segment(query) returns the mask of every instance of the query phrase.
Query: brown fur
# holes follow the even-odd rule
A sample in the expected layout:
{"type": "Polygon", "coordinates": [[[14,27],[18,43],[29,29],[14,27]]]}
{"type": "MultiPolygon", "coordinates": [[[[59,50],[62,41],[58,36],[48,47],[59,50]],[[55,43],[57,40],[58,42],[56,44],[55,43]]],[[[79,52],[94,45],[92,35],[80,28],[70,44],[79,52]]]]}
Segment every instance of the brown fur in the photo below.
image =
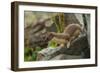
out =
{"type": "Polygon", "coordinates": [[[72,41],[77,38],[80,34],[82,30],[82,27],[78,24],[70,24],[66,27],[65,28],[63,33],[59,33],[51,32],[51,33],[54,37],[52,40],[56,41],[59,45],[60,44],[61,47],[64,47],[66,44],[68,49],[69,48],[71,41],[72,41]]]}

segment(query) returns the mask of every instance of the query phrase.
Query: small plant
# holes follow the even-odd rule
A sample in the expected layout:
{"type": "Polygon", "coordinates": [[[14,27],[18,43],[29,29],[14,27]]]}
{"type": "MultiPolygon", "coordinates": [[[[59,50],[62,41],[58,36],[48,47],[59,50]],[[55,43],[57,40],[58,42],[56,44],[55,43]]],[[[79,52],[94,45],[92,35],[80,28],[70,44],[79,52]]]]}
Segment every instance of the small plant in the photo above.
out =
{"type": "Polygon", "coordinates": [[[38,52],[42,50],[42,48],[40,47],[36,47],[34,51],[33,52],[32,48],[25,48],[24,51],[24,61],[36,61],[37,55],[38,52]]]}
{"type": "Polygon", "coordinates": [[[57,43],[55,41],[51,40],[50,42],[49,40],[48,47],[51,47],[56,48],[57,47],[57,43]]]}
{"type": "Polygon", "coordinates": [[[31,57],[32,53],[32,49],[30,48],[25,48],[24,51],[24,61],[31,61],[33,59],[31,57]]]}
{"type": "Polygon", "coordinates": [[[57,29],[57,33],[62,33],[64,29],[64,13],[59,13],[54,17],[52,17],[52,19],[54,23],[55,24],[57,29]]]}
{"type": "MultiPolygon", "coordinates": [[[[59,13],[54,17],[52,17],[52,19],[54,23],[55,24],[57,29],[57,33],[62,33],[64,30],[64,13],[59,13]]],[[[53,47],[53,48],[57,47],[57,43],[55,41],[51,40],[52,41],[49,41],[48,45],[49,47],[53,47]]]]}

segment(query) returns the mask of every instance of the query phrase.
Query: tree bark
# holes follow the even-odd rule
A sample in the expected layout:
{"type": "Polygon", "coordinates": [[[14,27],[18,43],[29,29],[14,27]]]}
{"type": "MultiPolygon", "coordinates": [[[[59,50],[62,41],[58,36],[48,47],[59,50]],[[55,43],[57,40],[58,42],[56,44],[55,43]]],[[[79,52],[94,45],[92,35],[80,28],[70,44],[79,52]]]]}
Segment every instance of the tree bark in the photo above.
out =
{"type": "Polygon", "coordinates": [[[84,50],[88,48],[88,43],[86,35],[83,35],[79,37],[72,42],[70,48],[65,48],[67,47],[63,48],[58,47],[56,48],[48,48],[41,50],[43,51],[38,52],[37,59],[38,60],[49,60],[55,57],[60,54],[71,55],[77,56],[81,55],[84,51],[84,50]]]}

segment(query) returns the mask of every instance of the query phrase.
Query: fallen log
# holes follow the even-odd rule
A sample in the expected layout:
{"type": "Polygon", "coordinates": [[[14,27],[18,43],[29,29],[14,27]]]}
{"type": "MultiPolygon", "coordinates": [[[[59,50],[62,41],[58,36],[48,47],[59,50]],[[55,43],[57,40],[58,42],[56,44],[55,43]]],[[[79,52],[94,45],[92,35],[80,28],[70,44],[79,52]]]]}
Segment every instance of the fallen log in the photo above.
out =
{"type": "Polygon", "coordinates": [[[58,48],[54,48],[48,47],[50,48],[46,48],[39,52],[38,51],[37,60],[49,60],[57,55],[58,55],[63,51],[62,48],[56,47],[58,48]]]}
{"type": "Polygon", "coordinates": [[[51,59],[52,60],[59,60],[72,59],[82,59],[84,57],[81,55],[68,55],[64,54],[60,54],[51,59]]]}
{"type": "Polygon", "coordinates": [[[72,42],[70,48],[65,48],[67,47],[62,48],[58,47],[57,48],[53,48],[49,47],[44,49],[39,52],[38,52],[37,56],[37,60],[49,60],[54,59],[52,58],[57,59],[55,58],[53,58],[60,54],[70,55],[77,56],[81,55],[82,56],[81,54],[84,53],[84,49],[89,49],[87,38],[87,36],[85,35],[83,35],[79,37],[72,42]]]}

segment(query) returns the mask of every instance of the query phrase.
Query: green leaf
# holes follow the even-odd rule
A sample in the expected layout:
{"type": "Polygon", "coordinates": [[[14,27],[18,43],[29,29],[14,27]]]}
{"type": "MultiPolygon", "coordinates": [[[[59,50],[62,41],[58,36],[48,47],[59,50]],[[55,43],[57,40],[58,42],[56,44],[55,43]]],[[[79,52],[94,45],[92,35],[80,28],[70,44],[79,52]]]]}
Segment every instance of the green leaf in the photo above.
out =
{"type": "Polygon", "coordinates": [[[33,53],[32,54],[32,61],[36,61],[37,53],[35,52],[33,53]]]}
{"type": "Polygon", "coordinates": [[[50,42],[49,40],[48,47],[51,47],[56,48],[57,47],[57,43],[56,42],[51,40],[50,42]]]}

